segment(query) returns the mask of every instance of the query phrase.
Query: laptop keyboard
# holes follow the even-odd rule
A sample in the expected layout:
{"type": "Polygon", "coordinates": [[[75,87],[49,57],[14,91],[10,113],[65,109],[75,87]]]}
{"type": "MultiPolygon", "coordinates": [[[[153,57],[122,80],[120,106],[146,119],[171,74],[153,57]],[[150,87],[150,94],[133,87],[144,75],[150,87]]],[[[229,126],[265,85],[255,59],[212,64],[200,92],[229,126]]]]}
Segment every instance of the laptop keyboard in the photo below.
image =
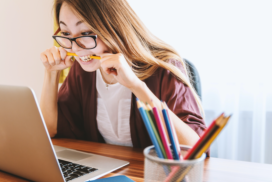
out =
{"type": "Polygon", "coordinates": [[[82,176],[88,174],[97,170],[96,168],[89,167],[77,164],[70,162],[64,160],[58,159],[60,165],[64,176],[66,181],[67,182],[74,179],[82,176]]]}

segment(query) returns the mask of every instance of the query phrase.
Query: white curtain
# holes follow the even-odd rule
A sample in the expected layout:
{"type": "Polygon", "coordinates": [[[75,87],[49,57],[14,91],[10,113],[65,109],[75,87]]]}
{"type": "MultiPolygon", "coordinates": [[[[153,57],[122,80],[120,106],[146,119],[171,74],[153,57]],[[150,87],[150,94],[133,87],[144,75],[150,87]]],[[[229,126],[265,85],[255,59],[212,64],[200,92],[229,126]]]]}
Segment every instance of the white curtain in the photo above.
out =
{"type": "Polygon", "coordinates": [[[226,1],[210,0],[170,0],[166,2],[165,0],[128,0],[132,7],[152,33],[172,46],[179,52],[181,56],[187,59],[195,65],[199,72],[201,78],[202,86],[203,105],[206,115],[207,125],[222,112],[232,115],[231,119],[228,124],[211,147],[211,155],[215,157],[238,160],[266,163],[272,163],[272,91],[271,87],[272,83],[272,0],[230,0],[226,1]]]}
{"type": "Polygon", "coordinates": [[[263,83],[259,82],[259,83],[225,83],[210,83],[204,86],[203,94],[203,102],[205,110],[207,126],[209,125],[213,119],[219,115],[223,111],[227,114],[233,114],[228,124],[216,140],[211,147],[211,156],[216,157],[230,159],[264,163],[268,163],[272,164],[272,107],[272,93],[271,84],[263,83]]]}

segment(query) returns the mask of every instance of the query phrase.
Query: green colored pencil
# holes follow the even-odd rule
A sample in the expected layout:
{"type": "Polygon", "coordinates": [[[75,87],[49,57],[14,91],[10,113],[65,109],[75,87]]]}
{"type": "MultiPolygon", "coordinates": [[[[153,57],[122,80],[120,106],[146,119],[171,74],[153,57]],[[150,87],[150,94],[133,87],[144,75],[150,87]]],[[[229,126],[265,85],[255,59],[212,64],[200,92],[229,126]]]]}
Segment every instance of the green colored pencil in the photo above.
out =
{"type": "MultiPolygon", "coordinates": [[[[149,111],[149,109],[152,113],[152,109],[151,111],[150,108],[149,108],[144,104],[143,103],[143,107],[148,117],[148,121],[149,120],[152,127],[154,133],[161,149],[162,153],[164,158],[167,159],[167,156],[164,148],[159,135],[154,123],[155,123],[154,116],[153,116],[153,120],[151,115],[149,111]]],[[[153,113],[151,114],[153,115],[153,113]]]]}

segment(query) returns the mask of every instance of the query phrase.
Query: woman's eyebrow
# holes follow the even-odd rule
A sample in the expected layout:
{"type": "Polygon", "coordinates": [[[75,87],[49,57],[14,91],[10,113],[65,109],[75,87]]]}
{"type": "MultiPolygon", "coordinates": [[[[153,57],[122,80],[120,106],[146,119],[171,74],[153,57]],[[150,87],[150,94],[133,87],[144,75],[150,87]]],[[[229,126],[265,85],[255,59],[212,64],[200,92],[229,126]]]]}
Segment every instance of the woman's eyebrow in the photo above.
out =
{"type": "MultiPolygon", "coordinates": [[[[85,21],[82,20],[80,22],[79,20],[76,24],[76,26],[77,26],[85,21]]],[[[60,21],[59,24],[64,24],[62,25],[68,26],[62,21],[60,21]]]]}

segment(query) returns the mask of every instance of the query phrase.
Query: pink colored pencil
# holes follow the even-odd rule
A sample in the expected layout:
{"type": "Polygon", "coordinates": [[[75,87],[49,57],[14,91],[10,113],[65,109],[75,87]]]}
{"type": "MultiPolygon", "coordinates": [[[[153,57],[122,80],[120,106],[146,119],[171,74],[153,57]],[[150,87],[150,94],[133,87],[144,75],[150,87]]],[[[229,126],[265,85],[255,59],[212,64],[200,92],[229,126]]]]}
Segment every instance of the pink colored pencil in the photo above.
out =
{"type": "Polygon", "coordinates": [[[160,117],[157,109],[154,105],[152,101],[151,100],[152,104],[152,108],[154,116],[156,121],[160,136],[161,136],[162,142],[165,149],[166,154],[168,159],[173,159],[173,158],[169,145],[167,138],[166,132],[165,132],[162,121],[160,117]]]}

